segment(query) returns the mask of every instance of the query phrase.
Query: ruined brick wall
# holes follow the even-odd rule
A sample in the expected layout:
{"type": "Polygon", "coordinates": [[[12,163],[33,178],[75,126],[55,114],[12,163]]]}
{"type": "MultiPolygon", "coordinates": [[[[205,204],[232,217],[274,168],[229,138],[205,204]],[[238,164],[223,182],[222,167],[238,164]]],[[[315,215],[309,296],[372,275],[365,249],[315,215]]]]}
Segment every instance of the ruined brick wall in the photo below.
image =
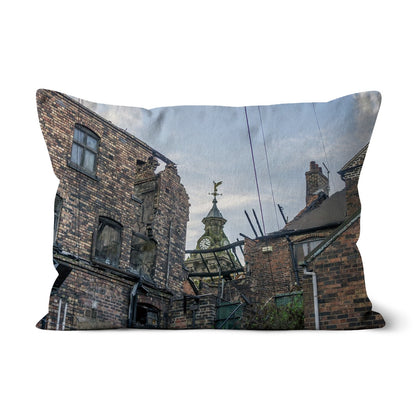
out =
{"type": "MultiPolygon", "coordinates": [[[[58,247],[55,259],[59,261],[63,260],[77,271],[80,266],[90,268],[91,276],[78,272],[72,272],[55,296],[67,297],[71,291],[70,299],[83,298],[82,304],[88,304],[85,293],[91,294],[90,290],[84,291],[81,286],[77,296],[77,287],[81,279],[87,286],[99,279],[105,291],[112,290],[120,295],[111,296],[114,302],[103,302],[107,311],[101,310],[100,316],[105,316],[104,322],[112,322],[116,327],[126,325],[130,289],[134,283],[136,271],[131,269],[131,258],[133,233],[148,233],[147,226],[151,228],[150,233],[157,244],[156,257],[154,268],[154,284],[162,290],[170,288],[175,292],[180,292],[185,277],[182,268],[184,257],[186,228],[189,206],[188,197],[175,168],[168,164],[165,170],[156,175],[157,186],[154,190],[151,221],[140,229],[144,210],[143,201],[135,197],[135,184],[137,180],[137,164],[147,164],[155,152],[148,145],[104,119],[65,95],[51,91],[39,90],[37,94],[39,120],[48,149],[54,171],[60,181],[57,193],[63,199],[57,231],[56,243],[58,247]],[[122,226],[119,263],[113,267],[100,264],[94,256],[94,245],[100,216],[114,220],[122,226]],[[99,137],[95,172],[85,172],[70,163],[75,125],[85,126],[99,137]],[[167,259],[169,244],[169,272],[167,259]],[[107,277],[112,283],[107,284],[107,277]]],[[[52,323],[57,320],[53,300],[49,317],[52,323]]],[[[74,313],[80,318],[85,316],[83,308],[74,308],[74,313]]]]}
{"type": "Polygon", "coordinates": [[[215,324],[216,314],[216,305],[217,299],[215,295],[204,295],[200,296],[189,296],[173,300],[169,316],[170,328],[175,329],[213,329],[215,324]]]}
{"type": "Polygon", "coordinates": [[[187,276],[184,269],[186,234],[186,226],[189,219],[189,198],[184,187],[180,182],[176,167],[171,164],[167,164],[164,171],[159,173],[159,190],[157,208],[153,225],[154,238],[158,241],[157,258],[156,265],[155,280],[160,284],[164,284],[176,295],[184,292],[184,283],[187,276]]]}
{"type": "MultiPolygon", "coordinates": [[[[363,267],[360,255],[355,243],[359,234],[359,218],[312,262],[307,268],[317,274],[320,324],[321,329],[357,329],[383,326],[384,322],[381,316],[371,310],[372,306],[367,296],[365,287],[363,267]]],[[[314,309],[311,277],[304,277],[303,292],[304,290],[305,329],[314,329],[314,309]]]]}
{"type": "Polygon", "coordinates": [[[245,242],[246,284],[250,287],[247,293],[251,302],[265,302],[272,296],[277,293],[288,293],[295,282],[295,279],[288,242],[283,238],[269,239],[260,240],[256,243],[246,239],[245,242]],[[268,247],[271,247],[271,251],[262,252],[268,247]]]}
{"type": "MultiPolygon", "coordinates": [[[[291,292],[295,289],[297,285],[295,272],[292,260],[289,242],[284,236],[275,237],[271,237],[253,241],[246,239],[245,246],[246,278],[242,281],[237,283],[237,287],[241,291],[253,302],[266,302],[272,295],[291,292]]],[[[311,238],[325,238],[330,232],[330,230],[326,230],[319,233],[308,233],[290,237],[291,242],[295,244],[311,238]]],[[[303,279],[303,275],[301,269],[297,266],[299,285],[302,289],[303,279]]]]}

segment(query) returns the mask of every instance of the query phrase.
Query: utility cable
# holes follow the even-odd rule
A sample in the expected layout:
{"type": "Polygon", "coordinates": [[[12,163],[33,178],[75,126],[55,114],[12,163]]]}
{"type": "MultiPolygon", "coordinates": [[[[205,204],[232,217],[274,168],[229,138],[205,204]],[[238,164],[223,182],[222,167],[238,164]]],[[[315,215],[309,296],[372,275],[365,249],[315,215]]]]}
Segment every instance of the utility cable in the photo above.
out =
{"type": "MultiPolygon", "coordinates": [[[[325,157],[325,162],[326,160],[327,165],[329,165],[328,157],[327,154],[324,141],[318,118],[316,112],[315,103],[312,103],[315,117],[318,129],[320,136],[321,141],[325,157]]],[[[331,175],[332,186],[333,184],[333,189],[335,192],[335,185],[331,175]]],[[[328,175],[329,177],[329,172],[328,175]]]]}
{"type": "Polygon", "coordinates": [[[280,225],[279,223],[276,205],[272,183],[271,173],[270,168],[268,154],[265,138],[262,119],[260,108],[260,106],[258,106],[258,110],[259,114],[261,129],[262,134],[265,153],[267,167],[270,185],[273,204],[278,230],[280,229],[280,225]]]}
{"type": "Polygon", "coordinates": [[[258,182],[256,166],[254,157],[254,153],[252,144],[252,140],[250,130],[247,112],[247,107],[244,107],[247,126],[251,152],[252,160],[254,171],[255,179],[257,190],[258,197],[261,215],[263,227],[264,232],[266,233],[263,212],[260,195],[259,186],[258,182]]]}

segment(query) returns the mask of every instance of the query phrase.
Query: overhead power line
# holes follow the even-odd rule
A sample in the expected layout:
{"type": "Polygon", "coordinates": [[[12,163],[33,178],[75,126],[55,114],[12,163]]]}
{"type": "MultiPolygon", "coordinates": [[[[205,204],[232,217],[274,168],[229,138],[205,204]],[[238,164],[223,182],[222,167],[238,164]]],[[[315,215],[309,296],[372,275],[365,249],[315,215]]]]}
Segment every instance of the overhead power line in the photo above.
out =
{"type": "Polygon", "coordinates": [[[245,105],[244,110],[245,108],[245,114],[248,132],[249,141],[250,145],[252,160],[254,171],[256,185],[261,215],[263,227],[264,232],[266,232],[264,220],[264,218],[262,206],[260,194],[256,167],[253,148],[251,134],[250,129],[247,112],[247,108],[245,105]]]}
{"type": "Polygon", "coordinates": [[[266,159],[266,161],[268,173],[270,185],[273,204],[275,215],[276,220],[278,229],[280,229],[280,225],[279,223],[276,205],[275,199],[272,182],[270,167],[269,162],[268,153],[265,138],[263,126],[262,116],[261,115],[260,106],[258,106],[259,117],[260,121],[262,135],[266,159]]]}

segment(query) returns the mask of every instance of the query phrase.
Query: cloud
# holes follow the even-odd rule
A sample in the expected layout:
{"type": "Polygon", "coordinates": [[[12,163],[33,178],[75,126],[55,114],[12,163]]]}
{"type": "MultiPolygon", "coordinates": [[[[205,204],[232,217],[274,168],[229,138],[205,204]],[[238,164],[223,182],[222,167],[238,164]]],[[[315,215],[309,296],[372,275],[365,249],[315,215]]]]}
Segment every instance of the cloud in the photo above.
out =
{"type": "MultiPolygon", "coordinates": [[[[223,195],[218,198],[218,206],[227,221],[225,228],[230,240],[237,238],[240,232],[248,234],[252,232],[243,211],[254,209],[260,215],[255,177],[244,107],[186,106],[155,109],[151,111],[137,108],[107,106],[90,103],[91,108],[120,127],[126,129],[177,163],[180,176],[190,198],[191,207],[188,227],[187,246],[193,246],[203,231],[201,220],[211,208],[212,180],[223,180],[220,191],[223,195]]],[[[273,231],[278,228],[270,184],[270,179],[276,202],[283,206],[286,214],[291,219],[305,206],[305,173],[309,168],[310,161],[314,160],[321,165],[324,161],[330,171],[331,192],[335,192],[344,186],[336,172],[367,143],[370,137],[380,103],[380,94],[371,92],[351,95],[326,103],[315,103],[315,109],[312,103],[247,107],[247,112],[266,229],[273,231]],[[265,145],[270,169],[267,169],[265,145]]]]}

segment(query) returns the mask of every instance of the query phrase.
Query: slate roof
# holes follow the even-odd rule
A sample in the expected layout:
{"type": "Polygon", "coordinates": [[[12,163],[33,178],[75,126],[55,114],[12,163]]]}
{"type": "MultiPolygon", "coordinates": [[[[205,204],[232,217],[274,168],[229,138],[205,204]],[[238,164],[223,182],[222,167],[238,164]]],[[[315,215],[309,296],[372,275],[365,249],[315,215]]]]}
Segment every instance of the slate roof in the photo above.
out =
{"type": "Polygon", "coordinates": [[[346,214],[346,204],[345,189],[335,193],[329,197],[327,197],[323,194],[317,195],[304,210],[303,210],[290,222],[285,226],[285,230],[297,231],[320,227],[324,227],[333,224],[333,225],[340,224],[345,220],[346,214]]]}
{"type": "Polygon", "coordinates": [[[205,218],[222,218],[223,220],[223,217],[217,206],[217,201],[215,198],[213,201],[213,205],[211,209],[205,218]]]}

